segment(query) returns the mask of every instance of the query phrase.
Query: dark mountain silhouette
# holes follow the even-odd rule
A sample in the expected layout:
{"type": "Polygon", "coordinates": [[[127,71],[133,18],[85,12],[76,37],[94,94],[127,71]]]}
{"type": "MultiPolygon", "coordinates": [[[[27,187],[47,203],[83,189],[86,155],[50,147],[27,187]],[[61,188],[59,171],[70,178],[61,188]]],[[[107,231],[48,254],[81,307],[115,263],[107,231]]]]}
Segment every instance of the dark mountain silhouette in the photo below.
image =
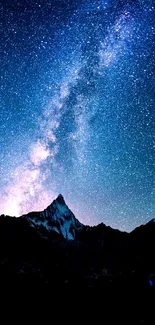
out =
{"type": "Polygon", "coordinates": [[[99,290],[101,294],[113,291],[113,297],[122,291],[122,298],[125,293],[132,294],[132,299],[136,299],[137,295],[142,304],[146,301],[152,300],[152,293],[154,296],[155,276],[155,260],[154,256],[155,244],[155,223],[153,219],[148,223],[137,228],[130,233],[123,232],[111,228],[103,223],[93,227],[88,226],[81,224],[67,206],[62,196],[61,194],[48,208],[41,212],[32,212],[18,218],[1,215],[0,220],[0,288],[15,288],[30,289],[43,288],[53,292],[63,290],[67,292],[72,289],[75,292],[80,290],[99,290]]]}

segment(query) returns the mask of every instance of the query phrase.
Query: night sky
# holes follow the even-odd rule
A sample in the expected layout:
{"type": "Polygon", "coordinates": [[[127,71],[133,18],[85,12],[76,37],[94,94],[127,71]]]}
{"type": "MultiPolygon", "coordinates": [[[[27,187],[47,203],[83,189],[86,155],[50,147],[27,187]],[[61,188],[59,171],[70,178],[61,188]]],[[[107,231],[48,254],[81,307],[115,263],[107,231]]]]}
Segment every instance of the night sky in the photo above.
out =
{"type": "Polygon", "coordinates": [[[155,54],[155,1],[151,0],[25,0],[2,0],[0,6],[0,74],[1,80],[0,89],[0,214],[19,215],[34,210],[41,210],[47,207],[58,194],[62,193],[68,205],[83,224],[95,225],[102,222],[115,228],[128,231],[155,217],[155,54]]]}

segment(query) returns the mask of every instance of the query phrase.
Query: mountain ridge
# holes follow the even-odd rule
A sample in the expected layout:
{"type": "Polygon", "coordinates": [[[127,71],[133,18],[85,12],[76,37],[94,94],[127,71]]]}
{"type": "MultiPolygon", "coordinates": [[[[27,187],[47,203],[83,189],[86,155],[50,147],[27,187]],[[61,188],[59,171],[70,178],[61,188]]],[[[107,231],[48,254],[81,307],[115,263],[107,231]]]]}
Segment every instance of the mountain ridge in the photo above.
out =
{"type": "Polygon", "coordinates": [[[155,224],[153,220],[129,233],[114,229],[102,223],[96,226],[87,226],[80,223],[68,207],[61,195],[44,210],[39,212],[31,212],[18,218],[1,215],[0,220],[0,286],[6,285],[9,283],[27,287],[42,285],[51,289],[55,288],[56,290],[74,288],[89,288],[108,289],[113,288],[117,290],[126,288],[135,290],[139,290],[155,286],[155,263],[154,259],[155,241],[155,224]]]}
{"type": "Polygon", "coordinates": [[[21,216],[23,218],[27,218],[27,219],[30,223],[32,227],[36,227],[37,228],[42,227],[46,228],[47,231],[51,231],[51,230],[56,232],[63,236],[65,239],[74,240],[77,232],[83,228],[85,226],[81,223],[80,223],[73,213],[68,207],[66,203],[62,194],[59,194],[57,198],[45,209],[43,211],[37,212],[31,212],[25,215],[21,216]]]}
{"type": "Polygon", "coordinates": [[[155,225],[155,218],[152,219],[145,224],[141,224],[130,232],[117,229],[110,226],[102,222],[98,224],[93,226],[85,225],[78,220],[73,213],[69,208],[66,203],[62,194],[59,194],[56,199],[53,200],[49,206],[42,211],[32,211],[18,217],[14,216],[14,217],[2,214],[0,217],[21,218],[25,218],[29,221],[31,226],[35,228],[44,227],[49,231],[51,230],[56,232],[62,235],[65,239],[74,240],[76,231],[86,229],[90,231],[99,227],[101,227],[122,233],[131,234],[138,230],[138,229],[147,225],[155,225]],[[68,228],[65,224],[66,221],[68,221],[68,228]],[[64,230],[63,228],[64,225],[64,230]]]}

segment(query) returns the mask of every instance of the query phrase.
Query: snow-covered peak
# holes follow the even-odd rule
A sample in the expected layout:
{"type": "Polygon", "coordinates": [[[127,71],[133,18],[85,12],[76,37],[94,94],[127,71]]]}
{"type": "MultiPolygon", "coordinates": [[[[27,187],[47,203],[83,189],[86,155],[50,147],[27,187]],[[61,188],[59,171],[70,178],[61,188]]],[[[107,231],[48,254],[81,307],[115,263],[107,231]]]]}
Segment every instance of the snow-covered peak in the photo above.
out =
{"type": "Polygon", "coordinates": [[[48,215],[49,217],[54,216],[52,215],[56,212],[60,212],[59,213],[57,216],[58,218],[61,217],[62,214],[66,216],[71,214],[73,214],[66,204],[64,199],[62,195],[60,193],[57,198],[41,213],[44,215],[44,213],[48,215]]]}
{"type": "Polygon", "coordinates": [[[56,199],[44,210],[44,211],[36,213],[38,212],[28,214],[27,217],[32,226],[36,228],[44,227],[46,230],[51,231],[51,230],[55,231],[60,234],[65,238],[71,240],[75,239],[76,234],[78,230],[79,230],[84,227],[83,226],[75,217],[71,210],[67,206],[63,197],[60,193],[56,199]]]}

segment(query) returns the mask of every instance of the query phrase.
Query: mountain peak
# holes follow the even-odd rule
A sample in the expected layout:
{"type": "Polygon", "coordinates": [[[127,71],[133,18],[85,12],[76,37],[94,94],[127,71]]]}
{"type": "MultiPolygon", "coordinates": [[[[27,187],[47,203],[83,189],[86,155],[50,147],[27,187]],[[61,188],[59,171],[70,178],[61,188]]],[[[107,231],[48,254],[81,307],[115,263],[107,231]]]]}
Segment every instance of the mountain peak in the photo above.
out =
{"type": "Polygon", "coordinates": [[[39,230],[41,226],[43,228],[50,232],[51,230],[56,232],[60,234],[65,238],[71,240],[75,239],[76,234],[78,230],[80,230],[83,226],[75,217],[72,211],[68,208],[62,195],[63,194],[59,194],[57,198],[43,211],[35,213],[29,213],[28,215],[28,219],[31,225],[39,230]]]}
{"type": "Polygon", "coordinates": [[[62,205],[66,204],[64,198],[62,194],[59,194],[56,199],[55,201],[59,203],[60,204],[64,204],[62,205]]]}

